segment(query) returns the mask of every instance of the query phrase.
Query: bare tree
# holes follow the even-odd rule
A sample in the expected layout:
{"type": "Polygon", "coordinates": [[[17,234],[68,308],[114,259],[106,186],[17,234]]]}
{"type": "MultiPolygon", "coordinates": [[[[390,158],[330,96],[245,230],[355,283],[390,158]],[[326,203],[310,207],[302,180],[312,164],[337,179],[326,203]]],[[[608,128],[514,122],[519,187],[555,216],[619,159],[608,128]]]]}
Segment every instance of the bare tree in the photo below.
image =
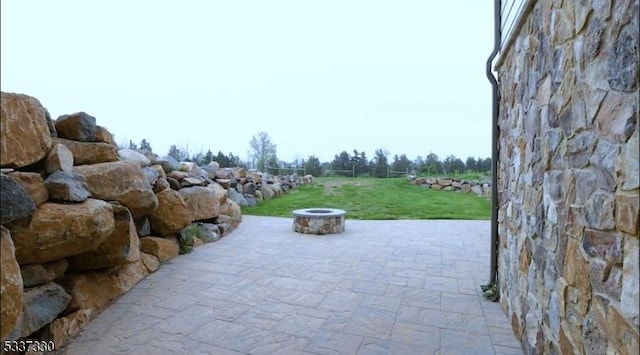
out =
{"type": "Polygon", "coordinates": [[[257,132],[257,138],[254,134],[250,142],[250,145],[252,150],[251,155],[255,161],[257,165],[258,170],[264,172],[269,162],[277,161],[276,149],[276,145],[271,141],[271,139],[267,133],[263,131],[257,132]]]}

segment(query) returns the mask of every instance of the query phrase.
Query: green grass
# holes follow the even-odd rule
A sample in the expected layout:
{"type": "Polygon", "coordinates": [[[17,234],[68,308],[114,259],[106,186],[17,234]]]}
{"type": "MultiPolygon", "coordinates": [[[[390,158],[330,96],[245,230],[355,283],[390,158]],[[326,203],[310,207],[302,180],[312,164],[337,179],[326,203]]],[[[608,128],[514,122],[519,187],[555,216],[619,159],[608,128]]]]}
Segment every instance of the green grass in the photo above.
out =
{"type": "Polygon", "coordinates": [[[250,215],[292,217],[292,210],[312,207],[339,208],[347,211],[347,218],[366,220],[432,219],[490,219],[490,202],[486,199],[475,195],[455,192],[430,190],[410,183],[404,178],[390,179],[360,178],[316,178],[313,183],[301,186],[280,197],[269,200],[261,201],[257,207],[243,207],[243,214],[250,215]]]}

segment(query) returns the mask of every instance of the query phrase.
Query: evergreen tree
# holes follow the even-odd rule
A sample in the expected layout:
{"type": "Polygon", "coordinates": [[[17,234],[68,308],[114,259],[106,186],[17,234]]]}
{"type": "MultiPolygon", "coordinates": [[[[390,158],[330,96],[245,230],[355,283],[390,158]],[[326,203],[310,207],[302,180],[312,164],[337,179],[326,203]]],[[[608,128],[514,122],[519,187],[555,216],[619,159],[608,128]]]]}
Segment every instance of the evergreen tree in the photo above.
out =
{"type": "Polygon", "coordinates": [[[143,138],[140,143],[139,149],[143,151],[152,152],[152,149],[150,144],[147,140],[143,138]]]}
{"type": "Polygon", "coordinates": [[[387,157],[388,153],[385,149],[378,149],[375,151],[375,155],[371,163],[371,168],[374,177],[387,177],[389,166],[387,157]]]}
{"type": "Polygon", "coordinates": [[[137,150],[137,145],[134,143],[133,142],[131,139],[129,142],[129,145],[128,149],[135,150],[137,150]]]}
{"type": "Polygon", "coordinates": [[[409,172],[411,169],[412,162],[407,158],[406,154],[403,154],[399,156],[397,154],[395,155],[394,156],[394,160],[393,160],[391,169],[395,172],[409,172]]]}
{"type": "Polygon", "coordinates": [[[309,174],[314,176],[317,177],[322,175],[322,171],[320,162],[318,158],[314,155],[310,155],[307,160],[305,164],[305,168],[306,174],[309,174]]]}
{"type": "Polygon", "coordinates": [[[443,168],[442,163],[437,155],[431,152],[426,158],[424,162],[419,169],[421,173],[425,173],[430,175],[441,174],[443,173],[443,168]]]}
{"type": "Polygon", "coordinates": [[[467,172],[474,172],[478,171],[478,169],[476,159],[475,159],[472,157],[468,157],[465,163],[467,172]]]}
{"type": "Polygon", "coordinates": [[[171,145],[169,150],[168,155],[169,156],[173,158],[179,162],[181,161],[185,161],[189,159],[189,157],[188,153],[180,149],[175,145],[171,145]]]}
{"type": "Polygon", "coordinates": [[[339,155],[335,155],[333,162],[332,160],[331,169],[336,170],[336,174],[344,176],[352,176],[352,170],[353,168],[350,156],[346,151],[342,151],[339,155]]]}

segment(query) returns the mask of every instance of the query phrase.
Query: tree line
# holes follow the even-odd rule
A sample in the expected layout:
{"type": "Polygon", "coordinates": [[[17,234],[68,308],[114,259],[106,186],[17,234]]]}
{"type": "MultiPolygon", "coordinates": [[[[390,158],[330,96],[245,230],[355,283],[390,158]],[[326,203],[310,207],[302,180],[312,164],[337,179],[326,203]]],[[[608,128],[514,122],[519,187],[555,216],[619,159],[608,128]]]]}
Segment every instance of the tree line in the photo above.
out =
{"type": "MultiPolygon", "coordinates": [[[[311,155],[304,159],[297,159],[291,162],[279,160],[277,156],[277,147],[266,132],[261,131],[254,135],[249,143],[251,148],[249,157],[252,161],[244,161],[232,153],[225,154],[219,150],[215,155],[210,149],[205,153],[201,152],[195,153],[191,152],[188,146],[179,147],[175,144],[170,146],[168,155],[178,161],[188,161],[203,165],[215,160],[222,167],[243,167],[273,174],[281,174],[293,172],[300,174],[310,174],[314,176],[334,175],[356,177],[362,176],[377,177],[395,177],[403,175],[452,175],[470,173],[490,174],[492,163],[491,158],[467,157],[464,161],[454,155],[448,155],[443,161],[435,154],[431,152],[424,157],[420,156],[412,160],[408,158],[406,154],[396,154],[391,157],[388,151],[382,148],[376,149],[373,157],[369,159],[364,151],[353,149],[351,153],[345,150],[335,155],[331,162],[321,162],[317,156],[311,155]]],[[[128,149],[152,152],[151,145],[146,139],[142,139],[139,145],[129,141],[128,149]]]]}

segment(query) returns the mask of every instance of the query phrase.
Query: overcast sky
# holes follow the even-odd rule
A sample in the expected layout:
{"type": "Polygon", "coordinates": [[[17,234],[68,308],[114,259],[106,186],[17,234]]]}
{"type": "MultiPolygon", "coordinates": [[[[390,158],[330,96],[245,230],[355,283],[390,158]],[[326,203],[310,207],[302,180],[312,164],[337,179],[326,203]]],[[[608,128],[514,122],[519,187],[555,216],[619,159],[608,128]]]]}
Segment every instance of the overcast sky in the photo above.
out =
{"type": "Polygon", "coordinates": [[[491,87],[484,74],[485,61],[492,49],[492,1],[469,0],[449,1],[404,0],[242,1],[194,0],[190,1],[134,0],[88,1],[1,0],[1,90],[36,96],[54,117],[83,110],[97,119],[97,123],[110,129],[118,143],[148,139],[155,153],[165,156],[171,143],[195,153],[220,150],[247,159],[251,137],[265,130],[277,146],[278,157],[286,162],[315,155],[324,163],[343,151],[360,150],[372,158],[376,149],[385,148],[391,155],[404,153],[411,159],[434,152],[443,159],[451,153],[464,160],[467,156],[488,157],[491,153],[491,87]]]}

